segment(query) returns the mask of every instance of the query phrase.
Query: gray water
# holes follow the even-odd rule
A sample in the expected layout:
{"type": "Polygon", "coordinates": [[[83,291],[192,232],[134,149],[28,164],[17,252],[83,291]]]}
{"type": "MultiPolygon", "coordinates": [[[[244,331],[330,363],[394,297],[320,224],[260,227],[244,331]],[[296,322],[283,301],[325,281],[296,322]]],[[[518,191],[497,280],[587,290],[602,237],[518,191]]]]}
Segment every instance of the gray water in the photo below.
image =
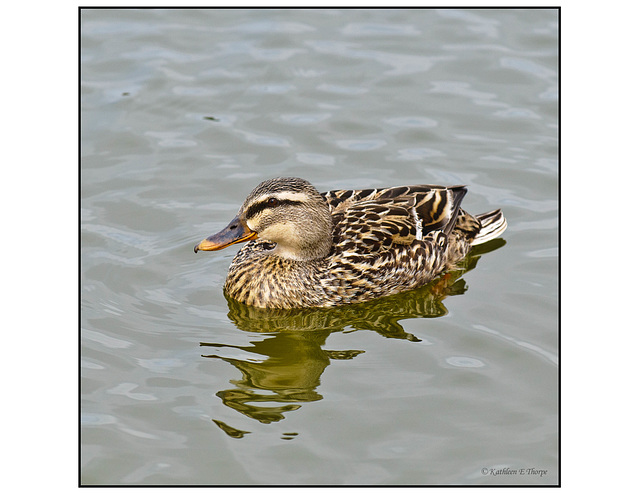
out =
{"type": "Polygon", "coordinates": [[[558,15],[549,10],[84,10],[81,14],[81,477],[82,484],[408,484],[533,485],[558,483],[558,15]],[[260,181],[275,176],[301,176],[322,190],[427,183],[469,186],[463,207],[474,214],[501,207],[510,223],[502,244],[476,254],[446,287],[435,286],[360,307],[271,318],[226,301],[221,288],[236,246],[219,252],[193,254],[193,245],[228,224],[249,191],[260,181]]]}

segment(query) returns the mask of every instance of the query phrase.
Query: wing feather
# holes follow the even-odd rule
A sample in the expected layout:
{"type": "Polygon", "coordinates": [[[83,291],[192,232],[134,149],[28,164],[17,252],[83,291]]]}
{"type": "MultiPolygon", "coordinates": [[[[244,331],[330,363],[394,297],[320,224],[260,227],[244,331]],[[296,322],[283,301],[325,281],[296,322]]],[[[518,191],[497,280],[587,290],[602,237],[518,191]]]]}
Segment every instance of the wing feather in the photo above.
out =
{"type": "MultiPolygon", "coordinates": [[[[343,251],[357,251],[357,244],[364,246],[366,252],[376,252],[400,245],[409,245],[416,241],[432,242],[435,237],[428,234],[442,230],[447,237],[455,225],[460,209],[460,204],[467,191],[464,186],[447,187],[428,185],[404,186],[381,189],[349,190],[334,190],[322,194],[330,206],[334,220],[334,242],[337,248],[343,251]]],[[[437,236],[441,245],[442,238],[437,236]]]]}

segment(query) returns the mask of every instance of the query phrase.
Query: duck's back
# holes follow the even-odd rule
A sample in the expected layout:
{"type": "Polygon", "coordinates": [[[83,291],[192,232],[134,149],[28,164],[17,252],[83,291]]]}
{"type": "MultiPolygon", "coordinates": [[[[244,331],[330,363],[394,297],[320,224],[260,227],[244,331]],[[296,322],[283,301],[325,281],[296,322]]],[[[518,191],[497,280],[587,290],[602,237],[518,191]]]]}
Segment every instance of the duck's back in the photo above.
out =
{"type": "MultiPolygon", "coordinates": [[[[456,225],[460,210],[460,204],[467,191],[464,186],[445,187],[426,185],[418,185],[379,189],[355,190],[339,190],[322,193],[330,207],[334,225],[334,246],[353,247],[354,242],[360,242],[367,251],[376,251],[401,245],[409,245],[415,240],[424,240],[433,232],[442,231],[447,237],[456,225]]],[[[472,229],[473,218],[469,219],[464,225],[472,229]]],[[[480,224],[476,220],[475,228],[479,230],[480,224]]]]}
{"type": "Polygon", "coordinates": [[[367,300],[422,286],[468,253],[470,240],[480,230],[480,222],[458,208],[467,190],[464,186],[445,187],[426,185],[417,185],[380,189],[330,191],[322,194],[330,206],[334,224],[331,266],[325,281],[328,291],[336,291],[334,297],[340,298],[341,303],[367,300]]]}

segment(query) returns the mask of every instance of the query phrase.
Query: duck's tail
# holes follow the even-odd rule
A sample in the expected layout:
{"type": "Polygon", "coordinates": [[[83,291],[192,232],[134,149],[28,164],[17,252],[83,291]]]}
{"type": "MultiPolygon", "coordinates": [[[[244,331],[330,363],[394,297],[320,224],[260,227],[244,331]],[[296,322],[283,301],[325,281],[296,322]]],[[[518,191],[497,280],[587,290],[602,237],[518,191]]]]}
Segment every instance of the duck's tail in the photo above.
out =
{"type": "Polygon", "coordinates": [[[478,245],[487,242],[500,236],[507,229],[507,222],[500,209],[497,209],[490,212],[477,215],[476,218],[481,222],[481,228],[479,232],[475,237],[471,243],[471,245],[478,245]]]}

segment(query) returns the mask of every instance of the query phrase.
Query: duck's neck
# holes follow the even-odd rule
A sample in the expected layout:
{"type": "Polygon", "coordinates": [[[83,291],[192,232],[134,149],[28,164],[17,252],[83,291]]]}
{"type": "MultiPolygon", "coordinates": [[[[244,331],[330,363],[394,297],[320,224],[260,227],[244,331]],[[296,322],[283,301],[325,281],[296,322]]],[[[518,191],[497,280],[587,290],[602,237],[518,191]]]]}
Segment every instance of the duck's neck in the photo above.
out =
{"type": "Polygon", "coordinates": [[[277,243],[271,254],[286,259],[305,262],[321,259],[326,257],[330,254],[331,248],[331,235],[329,234],[322,237],[317,237],[313,239],[296,239],[301,242],[291,243],[277,243]]]}

